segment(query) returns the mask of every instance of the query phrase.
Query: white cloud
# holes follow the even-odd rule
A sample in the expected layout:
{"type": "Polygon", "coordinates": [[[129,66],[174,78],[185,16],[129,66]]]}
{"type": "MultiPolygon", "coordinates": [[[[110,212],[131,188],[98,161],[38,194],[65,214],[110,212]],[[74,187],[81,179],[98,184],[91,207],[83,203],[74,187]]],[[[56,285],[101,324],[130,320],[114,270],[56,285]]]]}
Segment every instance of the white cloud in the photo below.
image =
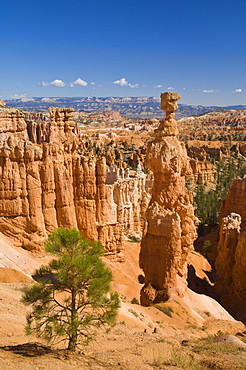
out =
{"type": "Polygon", "coordinates": [[[97,84],[95,82],[91,82],[91,85],[95,86],[97,84]]]}
{"type": "Polygon", "coordinates": [[[186,90],[185,86],[183,89],[182,87],[182,90],[186,90]]]}
{"type": "Polygon", "coordinates": [[[88,83],[80,78],[77,79],[73,82],[70,83],[70,87],[79,86],[87,86],[88,84],[88,83]]]}
{"type": "Polygon", "coordinates": [[[153,86],[153,88],[162,88],[162,85],[160,84],[153,86]]]}
{"type": "Polygon", "coordinates": [[[57,79],[53,81],[49,84],[52,86],[59,87],[63,87],[67,85],[61,80],[57,79]]]}
{"type": "Polygon", "coordinates": [[[167,90],[174,90],[174,87],[168,87],[167,90]]]}
{"type": "Polygon", "coordinates": [[[236,89],[233,91],[231,92],[234,93],[241,93],[243,91],[240,87],[240,89],[236,89]]]}
{"type": "Polygon", "coordinates": [[[211,89],[209,90],[203,90],[204,93],[212,93],[220,91],[218,90],[211,89]]]}
{"type": "Polygon", "coordinates": [[[113,82],[113,84],[117,84],[121,86],[128,86],[129,84],[127,80],[125,79],[127,78],[122,78],[119,80],[117,80],[113,82]]]}
{"type": "Polygon", "coordinates": [[[132,84],[127,81],[126,78],[121,78],[121,79],[114,81],[113,84],[117,84],[121,86],[128,86],[132,88],[138,88],[139,86],[139,84],[132,84]]]}
{"type": "Polygon", "coordinates": [[[48,86],[63,87],[67,85],[61,80],[57,79],[56,79],[54,81],[50,82],[42,82],[37,84],[40,86],[48,86]]]}
{"type": "Polygon", "coordinates": [[[53,86],[60,87],[66,86],[65,82],[64,82],[61,80],[55,80],[50,83],[52,87],[53,86]]]}
{"type": "Polygon", "coordinates": [[[51,84],[48,82],[42,82],[37,84],[40,86],[48,86],[51,84]]]}

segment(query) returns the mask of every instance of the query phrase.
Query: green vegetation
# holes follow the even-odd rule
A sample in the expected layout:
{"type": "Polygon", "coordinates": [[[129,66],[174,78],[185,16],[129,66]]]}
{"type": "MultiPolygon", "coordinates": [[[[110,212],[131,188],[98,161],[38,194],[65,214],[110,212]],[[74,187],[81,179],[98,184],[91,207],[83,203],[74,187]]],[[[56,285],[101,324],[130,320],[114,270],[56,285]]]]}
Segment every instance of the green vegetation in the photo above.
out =
{"type": "Polygon", "coordinates": [[[206,191],[206,186],[202,184],[198,184],[197,187],[196,194],[194,198],[194,202],[196,209],[196,216],[198,217],[202,224],[214,224],[218,222],[219,218],[219,208],[220,202],[217,191],[212,190],[206,191]]]}
{"type": "Polygon", "coordinates": [[[231,343],[224,343],[216,342],[215,337],[211,335],[206,338],[199,339],[195,341],[194,342],[193,347],[193,351],[197,353],[204,353],[204,351],[210,351],[214,353],[220,353],[218,352],[224,353],[228,353],[237,354],[242,352],[246,352],[246,350],[243,348],[231,345],[231,343]]]}
{"type": "Polygon", "coordinates": [[[168,359],[163,357],[160,353],[156,354],[153,355],[153,366],[158,368],[163,365],[165,366],[178,367],[179,369],[190,370],[202,370],[202,367],[200,361],[195,359],[193,355],[184,352],[180,349],[176,348],[172,350],[171,354],[168,359]]]}
{"type": "Polygon", "coordinates": [[[174,349],[172,352],[170,360],[170,365],[179,367],[186,370],[197,370],[201,369],[202,370],[202,367],[199,360],[196,360],[192,354],[190,354],[186,353],[181,350],[174,349]]]}
{"type": "Polygon", "coordinates": [[[182,346],[180,347],[173,343],[166,341],[162,338],[157,340],[159,342],[165,342],[170,346],[165,353],[162,351],[153,352],[152,366],[159,368],[175,368],[187,370],[223,369],[245,369],[245,350],[246,349],[234,346],[230,343],[218,342],[215,336],[210,335],[207,337],[198,339],[182,341],[182,346]]]}
{"type": "Polygon", "coordinates": [[[172,307],[171,306],[167,306],[155,305],[154,307],[156,308],[165,314],[170,317],[172,317],[172,313],[174,312],[172,307]]]}
{"type": "Polygon", "coordinates": [[[213,247],[210,240],[205,240],[203,244],[203,247],[202,247],[204,255],[205,255],[206,258],[209,252],[210,254],[213,250],[213,247]]]}
{"type": "Polygon", "coordinates": [[[117,293],[110,292],[110,283],[112,279],[112,275],[109,269],[103,263],[100,258],[104,254],[101,245],[97,242],[92,242],[87,239],[83,238],[79,231],[75,229],[68,230],[60,228],[50,235],[46,244],[46,251],[52,254],[55,258],[47,266],[43,266],[37,271],[35,276],[38,282],[25,290],[23,297],[23,302],[32,307],[32,311],[28,314],[26,330],[27,334],[35,333],[37,335],[44,338],[48,341],[66,341],[68,350],[74,351],[81,342],[85,344],[92,338],[92,328],[101,326],[103,324],[114,325],[119,305],[119,299],[117,293]]]}
{"type": "Polygon", "coordinates": [[[128,240],[131,242],[136,243],[140,243],[141,241],[141,239],[135,236],[128,236],[128,240]]]}
{"type": "Polygon", "coordinates": [[[138,318],[139,316],[139,315],[136,311],[132,309],[128,309],[128,311],[134,315],[134,316],[138,318]]]}
{"type": "Polygon", "coordinates": [[[156,354],[153,355],[153,361],[152,365],[155,367],[160,367],[160,366],[165,364],[166,361],[165,360],[162,355],[161,356],[159,352],[156,356],[156,354]]]}
{"type": "Polygon", "coordinates": [[[138,299],[134,297],[131,301],[131,304],[135,304],[139,305],[139,300],[138,299]]]}
{"type": "MultiPolygon", "coordinates": [[[[221,202],[225,199],[227,193],[232,180],[237,177],[243,177],[246,173],[246,161],[234,153],[230,153],[230,157],[215,162],[217,173],[217,184],[215,189],[208,189],[207,185],[198,183],[196,184],[195,189],[192,189],[195,195],[194,198],[194,204],[196,208],[196,215],[200,220],[202,225],[206,224],[211,225],[218,223],[219,219],[219,211],[221,202]]],[[[188,184],[189,189],[190,191],[190,184],[188,184]]]]}

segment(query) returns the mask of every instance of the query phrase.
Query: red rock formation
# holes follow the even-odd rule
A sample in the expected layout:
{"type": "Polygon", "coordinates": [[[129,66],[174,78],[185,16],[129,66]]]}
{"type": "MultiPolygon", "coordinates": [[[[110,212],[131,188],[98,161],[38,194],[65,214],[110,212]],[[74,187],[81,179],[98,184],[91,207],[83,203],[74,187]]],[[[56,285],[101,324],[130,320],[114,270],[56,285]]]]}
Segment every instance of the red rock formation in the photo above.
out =
{"type": "Polygon", "coordinates": [[[0,113],[0,231],[18,241],[19,245],[30,250],[37,250],[41,248],[44,240],[53,229],[63,226],[67,228],[75,227],[82,231],[89,238],[101,241],[106,250],[110,253],[115,253],[121,250],[123,237],[132,233],[140,233],[142,221],[140,213],[145,193],[145,177],[129,177],[129,172],[117,168],[118,174],[108,182],[108,169],[105,156],[92,156],[85,144],[78,137],[76,127],[72,120],[72,109],[50,108],[51,121],[35,123],[27,133],[26,125],[22,112],[4,107],[0,113]],[[41,127],[40,145],[36,145],[38,127],[41,127]],[[27,139],[33,139],[33,143],[27,139]],[[30,133],[34,132],[31,138],[30,133]]]}
{"type": "Polygon", "coordinates": [[[228,216],[222,218],[220,224],[220,237],[219,242],[217,248],[216,269],[218,280],[217,287],[217,291],[222,297],[226,291],[227,295],[230,291],[233,280],[232,277],[233,270],[235,266],[235,254],[239,236],[241,228],[241,217],[239,214],[231,212],[228,216]]]}
{"type": "Polygon", "coordinates": [[[1,140],[5,140],[10,137],[15,138],[21,140],[27,140],[26,124],[23,118],[23,114],[22,111],[12,108],[10,108],[4,107],[0,109],[0,117],[1,123],[0,138],[1,140]]]}
{"type": "Polygon", "coordinates": [[[190,164],[192,171],[193,174],[188,177],[194,181],[194,182],[198,182],[201,184],[213,184],[215,185],[217,181],[217,172],[214,165],[210,162],[206,160],[203,161],[191,158],[190,160],[190,164]]]}
{"type": "Polygon", "coordinates": [[[195,218],[192,203],[192,197],[185,187],[185,175],[190,173],[189,160],[183,143],[178,140],[176,136],[178,134],[177,123],[174,118],[173,110],[178,108],[176,102],[181,97],[175,93],[166,93],[162,95],[162,108],[167,111],[166,119],[161,121],[159,127],[155,132],[155,140],[148,143],[146,159],[146,165],[154,173],[154,183],[152,191],[152,197],[146,215],[145,233],[141,243],[140,260],[140,266],[143,270],[145,275],[145,285],[141,291],[141,304],[146,305],[155,302],[167,300],[173,292],[182,296],[186,288],[187,266],[187,258],[188,254],[193,248],[193,242],[196,238],[196,234],[194,222],[195,218]]]}
{"type": "Polygon", "coordinates": [[[246,289],[246,260],[244,256],[246,255],[246,209],[245,205],[246,191],[246,178],[241,179],[233,179],[226,198],[221,206],[220,213],[220,237],[217,249],[218,254],[216,260],[216,269],[218,277],[218,280],[216,284],[216,291],[225,307],[234,308],[244,302],[245,305],[246,289]]]}
{"type": "Polygon", "coordinates": [[[246,189],[246,178],[244,177],[243,179],[239,178],[232,180],[232,182],[228,191],[227,195],[225,199],[222,203],[220,210],[220,219],[222,219],[232,212],[238,213],[241,217],[242,221],[242,227],[246,227],[246,209],[245,205],[246,189]]]}

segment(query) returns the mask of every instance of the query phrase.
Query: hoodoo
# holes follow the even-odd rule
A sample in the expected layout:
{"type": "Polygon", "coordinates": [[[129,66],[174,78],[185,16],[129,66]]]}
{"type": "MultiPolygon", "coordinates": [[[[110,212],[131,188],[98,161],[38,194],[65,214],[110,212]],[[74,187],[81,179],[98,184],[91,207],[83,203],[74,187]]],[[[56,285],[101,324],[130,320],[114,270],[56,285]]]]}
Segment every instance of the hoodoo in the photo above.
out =
{"type": "Polygon", "coordinates": [[[179,94],[172,92],[161,93],[161,108],[166,111],[166,118],[160,121],[160,125],[155,132],[155,139],[148,143],[146,159],[146,165],[154,173],[154,183],[152,191],[152,197],[146,213],[146,220],[144,234],[141,245],[140,256],[140,266],[143,270],[145,275],[145,284],[141,291],[141,305],[148,305],[152,303],[168,300],[172,293],[183,296],[187,286],[186,282],[187,274],[187,258],[188,254],[193,248],[193,243],[196,237],[195,219],[192,201],[192,196],[186,188],[185,183],[185,175],[192,173],[184,144],[177,139],[178,130],[174,110],[178,110],[177,101],[181,98],[179,94]]]}
{"type": "Polygon", "coordinates": [[[246,274],[245,276],[246,264],[245,252],[246,250],[246,211],[245,207],[246,185],[246,177],[242,178],[237,178],[233,180],[228,191],[227,195],[220,208],[220,236],[217,248],[217,257],[215,263],[217,275],[216,291],[223,306],[231,312],[240,311],[238,307],[241,307],[241,312],[236,312],[236,317],[242,320],[245,320],[246,286],[246,274]]]}
{"type": "Polygon", "coordinates": [[[7,107],[4,103],[0,101],[0,232],[14,240],[17,245],[31,251],[42,251],[43,243],[50,233],[58,227],[76,227],[87,237],[94,240],[99,240],[109,254],[116,255],[123,247],[124,237],[133,234],[141,235],[142,220],[140,214],[145,211],[144,199],[148,199],[145,189],[145,176],[141,170],[134,175],[129,176],[129,170],[116,166],[113,162],[109,167],[106,162],[108,153],[103,151],[96,156],[93,148],[89,149],[89,140],[80,136],[77,126],[73,119],[73,110],[69,108],[49,108],[50,117],[45,118],[39,114],[36,122],[31,119],[33,114],[26,114],[19,110],[7,107]]]}

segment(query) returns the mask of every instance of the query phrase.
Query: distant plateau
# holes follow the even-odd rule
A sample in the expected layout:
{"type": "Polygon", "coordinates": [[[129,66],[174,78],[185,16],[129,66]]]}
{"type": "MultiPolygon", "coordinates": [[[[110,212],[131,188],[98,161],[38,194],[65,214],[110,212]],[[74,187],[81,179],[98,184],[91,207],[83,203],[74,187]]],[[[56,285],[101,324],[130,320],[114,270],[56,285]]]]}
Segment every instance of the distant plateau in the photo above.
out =
{"type": "MultiPolygon", "coordinates": [[[[114,110],[118,111],[122,115],[131,118],[141,118],[141,119],[153,117],[158,118],[164,118],[164,114],[160,107],[160,100],[154,97],[53,97],[49,98],[45,97],[4,100],[8,105],[13,107],[31,112],[38,112],[47,111],[49,106],[58,107],[70,107],[77,111],[94,112],[104,112],[114,110]]],[[[179,108],[176,113],[176,118],[178,119],[189,116],[200,115],[212,111],[239,110],[246,109],[246,105],[224,106],[213,106],[191,105],[179,104],[179,108]]]]}

